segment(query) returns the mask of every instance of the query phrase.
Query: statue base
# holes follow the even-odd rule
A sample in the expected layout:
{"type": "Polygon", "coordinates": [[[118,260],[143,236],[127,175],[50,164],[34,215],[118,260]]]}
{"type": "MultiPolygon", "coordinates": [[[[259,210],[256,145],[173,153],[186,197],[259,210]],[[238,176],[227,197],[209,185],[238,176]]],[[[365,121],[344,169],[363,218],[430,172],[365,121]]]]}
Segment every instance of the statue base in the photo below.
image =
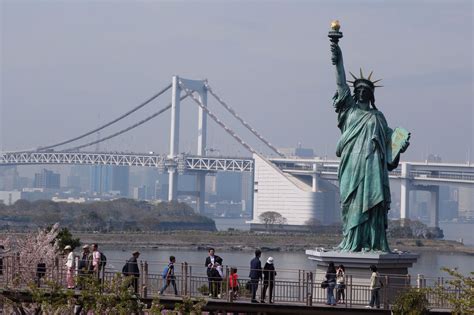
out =
{"type": "Polygon", "coordinates": [[[341,264],[344,265],[346,278],[346,299],[352,300],[352,304],[356,304],[367,305],[370,299],[370,289],[369,289],[371,273],[369,267],[374,264],[377,268],[384,286],[381,291],[381,300],[385,307],[392,303],[401,290],[411,285],[417,279],[412,279],[407,270],[417,261],[419,255],[412,253],[394,253],[372,252],[355,252],[325,251],[321,249],[306,250],[306,254],[310,260],[315,261],[316,265],[315,282],[320,283],[325,280],[325,276],[329,262],[333,261],[336,267],[341,264]]]}

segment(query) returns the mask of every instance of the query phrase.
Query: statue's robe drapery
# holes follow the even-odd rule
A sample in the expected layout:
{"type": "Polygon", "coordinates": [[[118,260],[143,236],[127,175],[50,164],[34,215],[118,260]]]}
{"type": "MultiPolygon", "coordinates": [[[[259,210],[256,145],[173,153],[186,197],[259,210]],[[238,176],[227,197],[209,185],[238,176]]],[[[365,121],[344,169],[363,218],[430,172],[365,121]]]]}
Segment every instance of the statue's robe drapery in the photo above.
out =
{"type": "Polygon", "coordinates": [[[347,85],[334,95],[333,104],[338,114],[338,125],[342,134],[337,146],[336,154],[341,160],[338,174],[340,189],[343,229],[343,239],[339,246],[340,251],[377,251],[390,252],[386,235],[387,221],[387,213],[390,207],[390,193],[388,171],[396,167],[387,163],[387,150],[390,145],[392,131],[388,126],[383,114],[375,109],[364,110],[359,108],[351,94],[347,85]]]}

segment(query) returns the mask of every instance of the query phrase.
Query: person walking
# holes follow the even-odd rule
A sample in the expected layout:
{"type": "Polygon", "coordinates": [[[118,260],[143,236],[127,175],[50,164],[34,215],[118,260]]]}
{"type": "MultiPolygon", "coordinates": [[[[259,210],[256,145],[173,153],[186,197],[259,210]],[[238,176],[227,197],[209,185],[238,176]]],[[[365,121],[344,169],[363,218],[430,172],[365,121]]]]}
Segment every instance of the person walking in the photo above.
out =
{"type": "Polygon", "coordinates": [[[168,266],[164,269],[162,276],[164,281],[164,284],[159,293],[161,296],[170,284],[174,287],[174,293],[177,297],[178,293],[176,284],[176,280],[174,270],[175,272],[174,265],[177,259],[173,256],[169,256],[169,262],[168,266]]]}
{"type": "Polygon", "coordinates": [[[365,307],[367,308],[372,308],[375,306],[376,308],[380,308],[380,294],[381,282],[377,268],[374,264],[369,267],[372,272],[370,280],[370,284],[371,296],[370,302],[368,306],[365,307]]]}
{"type": "Polygon", "coordinates": [[[73,289],[75,288],[74,277],[74,253],[71,246],[67,244],[64,248],[67,258],[65,265],[66,267],[66,276],[67,288],[69,289],[73,289]]]}
{"type": "Polygon", "coordinates": [[[231,294],[233,298],[234,299],[236,299],[238,297],[239,289],[239,284],[238,279],[237,268],[235,267],[231,267],[230,271],[229,280],[229,294],[231,294]]]}
{"type": "Polygon", "coordinates": [[[261,299],[261,303],[265,303],[265,298],[267,289],[268,287],[269,293],[269,303],[273,303],[274,302],[273,297],[273,291],[275,283],[275,275],[276,277],[277,273],[275,270],[273,257],[269,257],[266,262],[263,269],[263,283],[264,285],[262,290],[261,299]]]}
{"type": "Polygon", "coordinates": [[[132,285],[135,293],[138,293],[139,285],[139,281],[140,273],[137,259],[139,258],[140,254],[138,251],[134,251],[131,258],[127,261],[122,271],[125,276],[131,276],[132,278],[130,285],[132,285]]]}
{"type": "Polygon", "coordinates": [[[345,270],[344,266],[341,264],[337,267],[336,274],[336,299],[337,303],[344,303],[345,299],[345,270]]]}
{"type": "Polygon", "coordinates": [[[255,257],[251,260],[250,265],[250,273],[249,273],[252,296],[251,301],[253,303],[258,303],[257,299],[256,298],[256,294],[258,287],[259,282],[262,277],[262,268],[260,260],[261,255],[261,251],[262,250],[259,249],[255,250],[255,257]]]}
{"type": "Polygon", "coordinates": [[[209,254],[205,261],[205,266],[207,267],[207,271],[209,290],[209,297],[222,298],[220,293],[221,289],[221,285],[222,279],[219,273],[218,268],[220,265],[222,269],[222,265],[223,259],[215,254],[214,248],[209,248],[208,252],[209,254]]]}
{"type": "Polygon", "coordinates": [[[328,268],[325,276],[328,283],[327,292],[327,300],[326,305],[330,305],[335,306],[336,304],[334,296],[334,289],[336,285],[336,271],[335,267],[334,262],[329,262],[328,268]]]}

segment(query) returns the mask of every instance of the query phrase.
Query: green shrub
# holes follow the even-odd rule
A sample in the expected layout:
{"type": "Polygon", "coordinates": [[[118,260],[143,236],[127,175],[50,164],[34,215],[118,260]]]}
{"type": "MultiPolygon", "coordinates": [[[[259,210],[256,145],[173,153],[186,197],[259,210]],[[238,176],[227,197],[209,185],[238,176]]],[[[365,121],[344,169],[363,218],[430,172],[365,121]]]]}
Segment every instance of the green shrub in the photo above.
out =
{"type": "Polygon", "coordinates": [[[209,294],[209,290],[208,285],[204,284],[197,288],[197,290],[198,292],[206,296],[209,294]]]}
{"type": "Polygon", "coordinates": [[[456,269],[450,269],[445,267],[440,269],[449,274],[452,278],[443,283],[431,290],[441,299],[447,301],[452,308],[452,314],[474,314],[474,272],[469,273],[470,276],[465,276],[456,269]]]}
{"type": "Polygon", "coordinates": [[[427,291],[423,289],[411,288],[400,293],[397,297],[392,308],[393,315],[423,315],[429,313],[428,306],[429,306],[429,302],[426,296],[427,291]]]}

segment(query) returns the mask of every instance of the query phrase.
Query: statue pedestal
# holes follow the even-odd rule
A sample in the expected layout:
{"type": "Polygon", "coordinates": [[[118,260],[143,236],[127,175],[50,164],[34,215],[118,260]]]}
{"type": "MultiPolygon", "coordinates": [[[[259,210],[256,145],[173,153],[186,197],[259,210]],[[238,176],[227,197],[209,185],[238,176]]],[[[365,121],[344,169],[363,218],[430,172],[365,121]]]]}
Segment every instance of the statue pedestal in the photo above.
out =
{"type": "Polygon", "coordinates": [[[325,276],[329,262],[333,261],[336,267],[340,264],[344,265],[346,278],[346,299],[352,299],[352,304],[358,304],[367,305],[370,298],[370,291],[369,287],[371,274],[370,265],[376,265],[384,286],[381,291],[381,300],[384,305],[391,304],[400,290],[408,286],[412,283],[411,277],[408,273],[408,270],[417,260],[420,255],[412,253],[385,253],[363,252],[357,253],[334,251],[312,250],[306,250],[306,254],[310,260],[315,261],[316,265],[315,282],[320,283],[325,280],[325,276]]]}

